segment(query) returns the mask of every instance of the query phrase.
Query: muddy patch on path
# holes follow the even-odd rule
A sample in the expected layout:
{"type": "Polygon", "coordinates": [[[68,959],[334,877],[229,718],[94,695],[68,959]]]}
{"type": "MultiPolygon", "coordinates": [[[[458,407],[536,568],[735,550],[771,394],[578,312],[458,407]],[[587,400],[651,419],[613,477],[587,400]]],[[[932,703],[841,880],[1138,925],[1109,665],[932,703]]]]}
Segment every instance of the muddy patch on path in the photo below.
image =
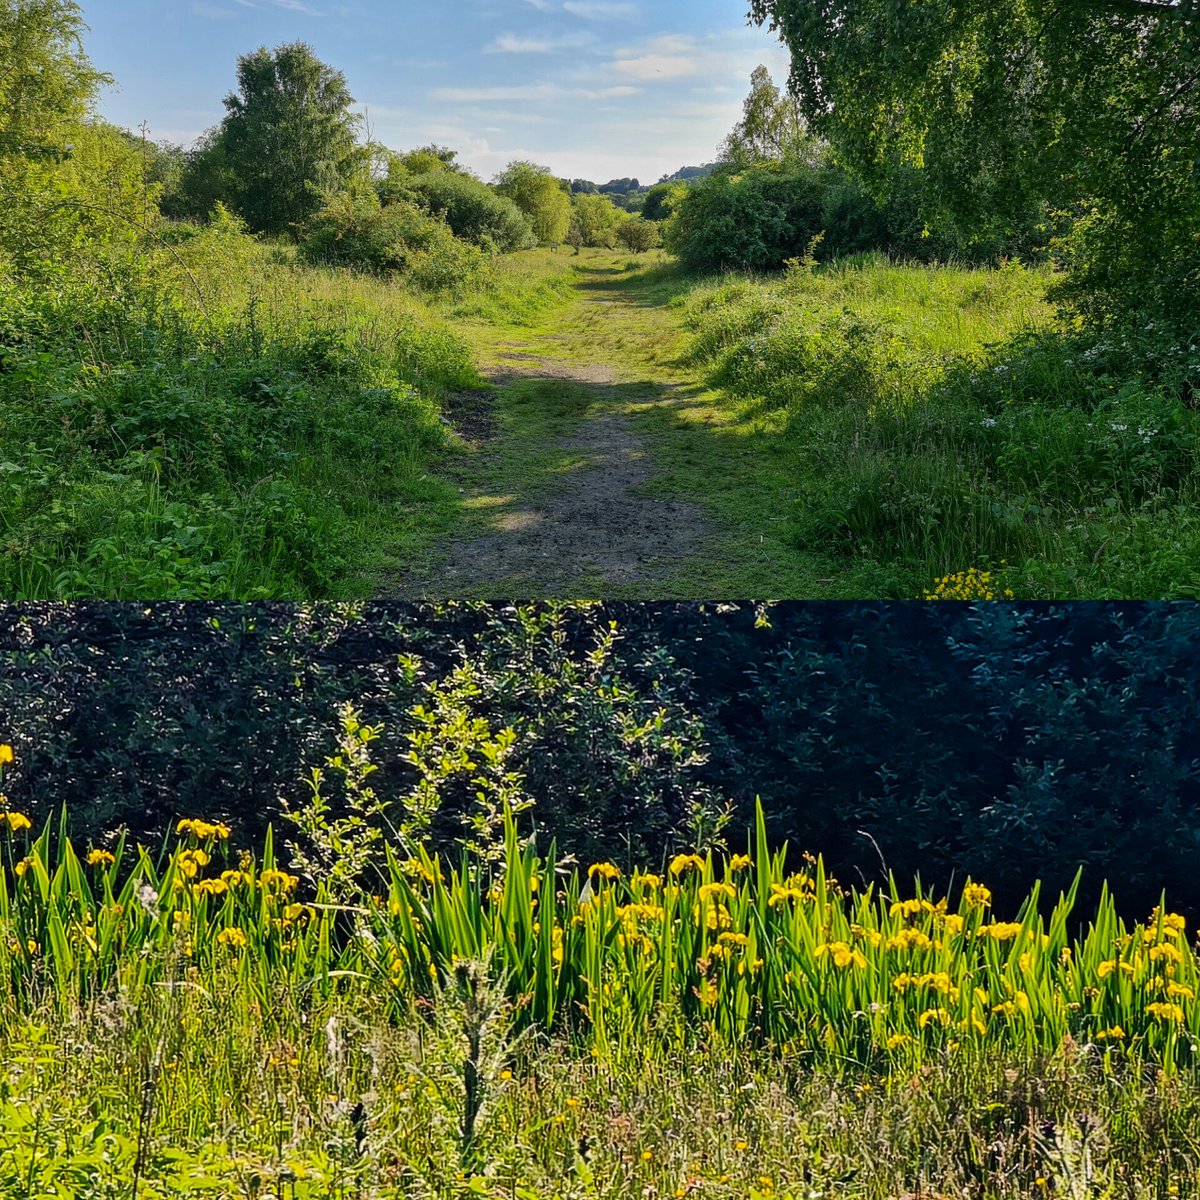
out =
{"type": "Polygon", "coordinates": [[[453,597],[501,590],[514,598],[606,596],[615,587],[644,586],[648,596],[658,580],[667,581],[685,561],[698,555],[712,530],[703,509],[694,504],[658,499],[638,492],[656,473],[645,441],[624,414],[604,409],[605,390],[618,382],[610,367],[570,365],[545,359],[515,363],[505,354],[490,378],[499,387],[516,380],[562,380],[589,385],[598,391],[597,409],[574,435],[556,444],[569,466],[551,486],[539,486],[535,497],[518,495],[500,502],[488,511],[489,533],[449,545],[440,564],[423,578],[402,580],[396,594],[453,597]]]}

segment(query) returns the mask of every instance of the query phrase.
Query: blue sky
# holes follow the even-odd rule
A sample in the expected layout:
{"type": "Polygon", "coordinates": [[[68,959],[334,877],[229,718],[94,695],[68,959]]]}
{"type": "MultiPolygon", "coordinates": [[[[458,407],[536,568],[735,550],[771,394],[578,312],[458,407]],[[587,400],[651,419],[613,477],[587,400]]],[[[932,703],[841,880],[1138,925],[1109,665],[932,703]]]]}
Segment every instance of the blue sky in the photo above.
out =
{"type": "Polygon", "coordinates": [[[92,61],[117,79],[100,104],[103,116],[132,129],[147,121],[153,137],[188,143],[222,118],[222,98],[233,88],[236,57],[261,45],[300,40],[310,43],[322,59],[343,71],[378,140],[398,150],[434,142],[458,148],[462,160],[487,179],[516,157],[545,163],[561,176],[605,180],[633,175],[648,183],[683,166],[706,162],[739,117],[753,67],[765,62],[780,83],[787,74],[787,53],[770,33],[746,24],[746,0],[82,0],[92,61]]]}

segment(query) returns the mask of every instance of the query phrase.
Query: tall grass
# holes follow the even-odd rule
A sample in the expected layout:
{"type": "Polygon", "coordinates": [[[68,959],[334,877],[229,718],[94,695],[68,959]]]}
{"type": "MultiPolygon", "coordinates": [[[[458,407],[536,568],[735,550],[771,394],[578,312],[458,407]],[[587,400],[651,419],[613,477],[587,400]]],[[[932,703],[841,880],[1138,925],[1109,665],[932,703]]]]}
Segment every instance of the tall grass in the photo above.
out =
{"type": "Polygon", "coordinates": [[[183,821],[180,841],[157,861],[143,848],[76,853],[64,828],[31,841],[20,817],[8,815],[5,836],[8,862],[0,881],[0,971],[11,1003],[23,1005],[51,994],[69,1008],[113,989],[134,995],[177,974],[216,988],[227,975],[265,1002],[277,987],[303,982],[324,996],[342,979],[385,994],[400,1013],[415,1000],[434,1001],[462,962],[486,962],[517,1008],[520,1024],[601,1041],[635,1041],[666,1018],[721,1042],[762,1044],[805,1059],[859,1062],[916,1061],[973,1043],[1009,1050],[1052,1052],[1068,1042],[1145,1056],[1169,1069],[1193,1059],[1200,1030],[1196,959],[1186,940],[1183,919],[1160,909],[1145,923],[1125,924],[1107,893],[1082,934],[1071,930],[1073,890],[1043,915],[1036,890],[1010,921],[990,915],[987,887],[969,882],[954,905],[921,895],[843,889],[827,878],[820,860],[790,873],[783,852],[769,853],[761,815],[751,852],[725,861],[679,854],[661,871],[624,875],[610,863],[567,872],[520,843],[510,821],[503,865],[498,871],[467,859],[452,869],[422,853],[404,862],[388,854],[386,892],[352,908],[333,904],[321,885],[308,897],[297,894],[298,877],[277,868],[270,838],[259,860],[228,857],[225,827],[183,821]]]}
{"type": "Polygon", "coordinates": [[[814,270],[799,265],[772,282],[741,279],[701,287],[685,304],[693,357],[743,404],[743,419],[772,430],[794,463],[795,489],[787,514],[797,544],[876,566],[882,589],[898,596],[922,595],[948,576],[988,568],[1019,596],[1157,597],[1195,595],[1194,553],[1200,528],[1192,514],[1197,495],[1196,414],[1188,408],[1178,346],[1154,346],[1152,336],[1127,334],[1102,340],[1056,327],[1045,297],[1050,275],[1010,265],[998,271],[907,266],[867,255],[814,270]]]}
{"type": "Polygon", "coordinates": [[[169,254],[156,245],[122,261],[64,267],[54,288],[0,279],[0,545],[0,591],[11,598],[269,599],[359,597],[434,542],[453,520],[458,493],[432,469],[459,444],[444,414],[445,395],[480,386],[469,346],[455,327],[454,306],[471,303],[484,319],[528,316],[562,300],[565,277],[532,256],[494,270],[495,288],[477,287],[471,297],[422,292],[399,281],[301,265],[293,248],[254,242],[228,220],[207,229],[177,229],[169,254]]]}
{"type": "MultiPolygon", "coordinates": [[[[74,847],[65,818],[38,831],[4,799],[0,808],[0,1197],[303,1198],[622,1196],[814,1197],[890,1200],[906,1191],[992,1197],[1192,1194],[1199,1181],[1196,962],[1182,919],[1161,905],[1147,921],[1126,923],[1107,894],[1082,928],[1067,895],[1047,907],[1035,891],[1015,914],[992,914],[989,890],[969,880],[956,898],[841,888],[814,858],[791,870],[784,850],[769,850],[761,816],[743,854],[676,854],[655,871],[559,862],[522,843],[508,820],[499,859],[446,861],[385,848],[367,863],[362,893],[332,897],[326,880],[290,872],[269,834],[257,854],[235,849],[227,825],[186,817],[158,852],[118,837],[106,846],[74,847]]],[[[0,745],[0,786],[12,750],[0,745]]]]}

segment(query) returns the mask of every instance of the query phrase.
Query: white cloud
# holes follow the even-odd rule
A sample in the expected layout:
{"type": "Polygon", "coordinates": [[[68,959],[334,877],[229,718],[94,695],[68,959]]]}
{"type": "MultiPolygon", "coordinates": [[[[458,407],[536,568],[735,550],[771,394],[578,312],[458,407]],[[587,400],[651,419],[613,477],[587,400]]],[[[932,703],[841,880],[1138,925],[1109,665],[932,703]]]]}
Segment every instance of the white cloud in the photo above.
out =
{"type": "Polygon", "coordinates": [[[614,0],[564,0],[562,7],[564,11],[585,19],[598,20],[611,20],[630,19],[637,16],[637,8],[633,3],[614,2],[614,0]]]}
{"type": "Polygon", "coordinates": [[[582,98],[591,101],[629,97],[642,94],[643,89],[638,87],[626,85],[620,85],[594,90],[581,89],[576,94],[582,98]]]}
{"type": "Polygon", "coordinates": [[[323,15],[320,11],[298,0],[233,0],[243,7],[253,9],[276,8],[318,17],[323,15]]]}
{"type": "Polygon", "coordinates": [[[498,36],[486,49],[485,53],[522,54],[553,54],[561,51],[579,49],[588,44],[592,39],[586,35],[546,36],[522,36],[510,33],[506,33],[498,36]]]}
{"type": "Polygon", "coordinates": [[[693,76],[701,72],[705,66],[694,38],[675,35],[664,35],[652,39],[639,49],[622,49],[617,51],[611,69],[623,76],[644,81],[678,79],[693,76]]]}

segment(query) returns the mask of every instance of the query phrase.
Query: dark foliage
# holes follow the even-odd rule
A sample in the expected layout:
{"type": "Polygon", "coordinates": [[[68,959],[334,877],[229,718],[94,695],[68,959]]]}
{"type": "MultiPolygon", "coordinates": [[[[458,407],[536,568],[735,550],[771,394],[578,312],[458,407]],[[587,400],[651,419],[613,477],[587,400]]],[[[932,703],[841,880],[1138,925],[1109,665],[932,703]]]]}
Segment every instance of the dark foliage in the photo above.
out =
{"type": "Polygon", "coordinates": [[[346,607],[31,605],[0,610],[0,708],[19,760],[5,783],[12,802],[43,819],[67,803],[77,828],[97,835],[123,821],[147,837],[182,812],[232,818],[247,839],[277,815],[280,797],[300,794],[303,774],[333,747],[336,705],[351,700],[384,728],[375,783],[382,795],[401,795],[413,782],[404,756],[416,706],[449,689],[471,714],[519,733],[515,764],[525,775],[540,833],[581,854],[622,859],[634,848],[652,853],[686,839],[691,819],[715,815],[715,797],[729,796],[743,818],[761,794],[776,840],[823,853],[844,879],[880,880],[883,866],[941,889],[969,873],[992,884],[1001,907],[1017,903],[1035,877],[1055,891],[1084,866],[1084,894],[1093,897],[1108,878],[1134,914],[1153,905],[1164,885],[1173,905],[1200,912],[1200,885],[1191,866],[1200,840],[1200,766],[1196,759],[1193,655],[1200,619],[1194,606],[793,605],[776,607],[762,628],[752,608],[684,605],[499,609],[467,605],[346,607]],[[622,635],[609,654],[590,660],[610,620],[622,635]],[[404,654],[421,660],[416,674],[399,660],[404,654]]]}

